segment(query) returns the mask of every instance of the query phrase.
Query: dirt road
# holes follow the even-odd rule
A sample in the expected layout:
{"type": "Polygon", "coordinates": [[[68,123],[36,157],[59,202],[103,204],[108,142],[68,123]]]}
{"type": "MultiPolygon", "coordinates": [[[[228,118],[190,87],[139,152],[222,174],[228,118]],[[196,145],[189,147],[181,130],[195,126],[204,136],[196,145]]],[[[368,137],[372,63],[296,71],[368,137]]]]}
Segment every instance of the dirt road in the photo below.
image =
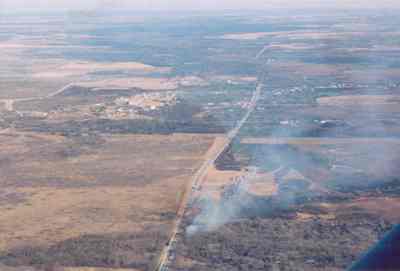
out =
{"type": "Polygon", "coordinates": [[[74,85],[73,83],[70,83],[54,92],[48,95],[40,97],[29,97],[25,98],[9,99],[4,99],[0,100],[0,102],[4,103],[5,107],[4,105],[6,111],[15,111],[14,108],[15,103],[19,102],[23,102],[39,100],[48,99],[60,94],[70,87],[74,85]]]}

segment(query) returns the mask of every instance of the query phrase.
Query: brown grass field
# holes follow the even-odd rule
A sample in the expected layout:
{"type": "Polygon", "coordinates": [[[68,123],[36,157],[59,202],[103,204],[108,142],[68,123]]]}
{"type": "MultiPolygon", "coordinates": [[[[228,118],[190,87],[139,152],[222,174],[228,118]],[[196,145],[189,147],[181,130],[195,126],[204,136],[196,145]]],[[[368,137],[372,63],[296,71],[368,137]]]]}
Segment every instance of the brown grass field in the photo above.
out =
{"type": "MultiPolygon", "coordinates": [[[[135,247],[122,258],[142,265],[141,270],[150,268],[163,244],[167,239],[178,205],[186,187],[186,183],[200,163],[214,140],[213,136],[204,135],[176,134],[168,136],[115,135],[102,138],[97,144],[89,146],[60,136],[16,132],[10,131],[0,135],[0,180],[3,190],[0,194],[0,227],[2,234],[0,242],[0,254],[23,250],[29,247],[44,250],[52,246],[60,246],[69,240],[79,240],[85,236],[98,236],[99,239],[128,234],[136,236],[132,243],[135,247]]],[[[67,271],[109,271],[109,269],[76,269],[76,264],[72,261],[61,264],[72,267],[67,271]]],[[[13,259],[13,264],[31,265],[30,256],[13,259]]],[[[126,263],[122,263],[113,266],[127,268],[126,263]]],[[[57,257],[49,256],[49,264],[57,257]]],[[[80,258],[90,257],[83,252],[80,258]]],[[[67,250],[58,253],[69,253],[67,250]]]]}
{"type": "Polygon", "coordinates": [[[352,96],[351,94],[347,96],[342,96],[326,97],[318,98],[317,102],[321,105],[340,106],[347,106],[352,105],[356,106],[369,105],[391,105],[400,103],[400,96],[392,95],[356,95],[352,96]]]}

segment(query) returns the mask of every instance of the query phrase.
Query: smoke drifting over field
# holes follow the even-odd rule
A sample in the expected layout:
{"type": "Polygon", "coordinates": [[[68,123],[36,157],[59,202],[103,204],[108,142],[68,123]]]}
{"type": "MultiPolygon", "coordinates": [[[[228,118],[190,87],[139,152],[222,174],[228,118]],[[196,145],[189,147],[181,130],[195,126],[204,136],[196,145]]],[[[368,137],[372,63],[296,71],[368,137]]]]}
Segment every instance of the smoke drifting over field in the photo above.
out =
{"type": "Polygon", "coordinates": [[[233,219],[239,216],[245,207],[247,208],[252,205],[251,199],[246,196],[246,189],[248,186],[248,182],[251,177],[252,176],[248,175],[243,178],[239,179],[225,190],[223,195],[221,201],[217,202],[213,200],[210,196],[206,196],[200,199],[197,203],[202,212],[196,217],[192,225],[187,228],[187,234],[192,235],[199,231],[212,231],[225,224],[230,222],[233,219]]]}
{"type": "MultiPolygon", "coordinates": [[[[317,51],[311,50],[302,52],[265,50],[262,61],[268,63],[262,68],[268,71],[268,75],[264,82],[263,97],[239,136],[231,147],[231,157],[224,153],[220,159],[227,160],[226,164],[233,163],[239,164],[241,169],[250,166],[256,167],[261,173],[272,172],[274,180],[278,188],[274,195],[259,196],[247,191],[252,179],[246,175],[243,182],[232,182],[235,188],[230,197],[223,197],[228,188],[224,187],[220,200],[210,197],[206,197],[199,201],[201,211],[187,231],[189,235],[204,230],[214,230],[223,225],[245,217],[270,216],[274,217],[289,214],[295,216],[298,211],[318,202],[341,202],[350,201],[364,195],[378,196],[391,190],[391,195],[396,195],[399,184],[400,141],[399,118],[398,108],[400,100],[398,96],[399,83],[397,65],[391,58],[380,53],[378,48],[390,50],[380,43],[388,42],[373,35],[381,28],[375,25],[370,27],[362,34],[351,34],[344,39],[336,32],[334,38],[318,37],[319,33],[314,33],[313,43],[320,43],[326,50],[317,51]],[[248,138],[265,138],[267,143],[253,144],[242,144],[241,139],[248,138]],[[295,59],[302,68],[292,67],[285,62],[285,58],[295,59]],[[321,69],[310,70],[313,65],[328,67],[330,71],[329,75],[323,73],[321,69]],[[283,62],[285,66],[286,71],[273,62],[283,62]],[[357,49],[347,48],[350,44],[357,49]],[[274,139],[281,142],[273,143],[274,139]]],[[[304,43],[310,43],[309,36],[304,36],[304,43]]],[[[230,170],[228,165],[220,170],[230,170]]],[[[282,37],[289,44],[293,42],[282,37]]]]}

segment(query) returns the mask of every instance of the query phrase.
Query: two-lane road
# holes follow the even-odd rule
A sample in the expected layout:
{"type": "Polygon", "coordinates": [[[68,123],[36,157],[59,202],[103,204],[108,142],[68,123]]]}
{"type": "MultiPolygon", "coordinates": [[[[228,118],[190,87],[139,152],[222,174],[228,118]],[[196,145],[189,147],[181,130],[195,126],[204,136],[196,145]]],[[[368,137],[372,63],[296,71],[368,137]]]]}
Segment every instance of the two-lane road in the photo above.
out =
{"type": "Polygon", "coordinates": [[[170,239],[164,248],[161,254],[157,270],[162,271],[168,270],[170,261],[175,257],[175,249],[178,233],[181,227],[184,215],[191,200],[194,192],[200,190],[209,168],[213,165],[222,153],[227,149],[255,109],[258,101],[261,95],[261,91],[263,86],[259,81],[253,94],[247,110],[243,117],[229,133],[228,133],[224,143],[219,148],[211,157],[207,159],[193,177],[190,183],[189,182],[190,187],[184,197],[179,208],[170,239]]]}

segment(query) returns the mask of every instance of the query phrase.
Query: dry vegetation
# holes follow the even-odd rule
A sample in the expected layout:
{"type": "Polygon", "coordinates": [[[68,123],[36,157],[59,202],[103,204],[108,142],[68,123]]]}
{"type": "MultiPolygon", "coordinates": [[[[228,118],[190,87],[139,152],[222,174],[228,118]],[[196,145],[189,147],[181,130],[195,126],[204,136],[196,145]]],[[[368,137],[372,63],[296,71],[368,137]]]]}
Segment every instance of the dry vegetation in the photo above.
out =
{"type": "MultiPolygon", "coordinates": [[[[75,60],[70,60],[62,58],[49,58],[41,59],[36,56],[31,56],[29,50],[41,48],[51,48],[55,46],[56,41],[51,42],[43,40],[38,43],[38,41],[19,41],[14,43],[6,42],[0,43],[2,63],[0,70],[0,74],[2,82],[0,89],[0,99],[38,97],[43,97],[71,83],[82,82],[101,81],[95,77],[100,73],[102,82],[99,84],[104,85],[106,80],[103,78],[115,79],[115,74],[123,75],[124,79],[118,79],[111,84],[118,84],[120,88],[122,83],[125,87],[131,87],[128,82],[135,87],[152,89],[155,84],[157,89],[171,89],[171,83],[165,83],[166,79],[159,81],[156,79],[144,77],[144,75],[159,74],[167,74],[172,71],[170,67],[158,67],[138,62],[106,62],[75,60]],[[137,76],[137,79],[132,79],[132,76],[137,76]]],[[[60,41],[61,45],[55,47],[59,50],[65,45],[60,41]]],[[[83,46],[83,49],[89,50],[92,48],[83,46]]]]}
{"type": "Polygon", "coordinates": [[[352,105],[356,106],[373,105],[377,106],[388,105],[394,105],[394,104],[398,105],[400,102],[400,96],[392,95],[355,95],[353,96],[344,96],[326,97],[318,98],[317,102],[321,105],[342,106],[347,106],[352,105]]]}
{"type": "MultiPolygon", "coordinates": [[[[399,142],[395,140],[376,139],[370,142],[359,139],[326,139],[321,141],[310,139],[301,139],[281,142],[267,142],[268,147],[259,142],[242,140],[242,144],[255,144],[248,154],[254,157],[261,157],[261,163],[274,169],[264,170],[248,179],[244,186],[245,194],[236,203],[237,213],[216,230],[200,231],[193,235],[182,235],[179,242],[174,268],[188,270],[274,270],[278,268],[285,270],[343,270],[393,225],[400,222],[398,181],[394,180],[399,172],[393,167],[399,159],[399,142]],[[346,171],[336,171],[335,164],[341,164],[346,171]],[[362,172],[359,179],[355,173],[354,168],[362,172]],[[269,152],[262,148],[273,148],[269,152]],[[369,153],[375,153],[373,158],[369,153]],[[255,147],[259,152],[254,151],[255,147]]],[[[241,171],[223,170],[212,169],[203,187],[203,196],[212,193],[214,201],[226,207],[226,211],[233,207],[220,197],[225,187],[231,183],[233,178],[247,173],[241,171]]],[[[226,152],[221,160],[231,161],[246,156],[243,152],[226,152]]],[[[192,223],[196,213],[188,213],[187,226],[192,223]]],[[[261,167],[256,158],[250,164],[261,167]]],[[[242,169],[249,164],[242,164],[242,169]]],[[[243,163],[242,159],[235,163],[243,163]]],[[[220,165],[226,165],[220,161],[220,165]]]]}
{"type": "Polygon", "coordinates": [[[133,77],[117,79],[101,80],[93,80],[90,82],[79,82],[78,85],[84,87],[103,88],[116,88],[120,89],[133,88],[137,88],[145,90],[175,90],[180,87],[199,86],[203,86],[208,85],[206,81],[198,77],[192,76],[194,77],[183,77],[171,78],[163,77],[159,78],[151,77],[133,77]]]}
{"type": "MultiPolygon", "coordinates": [[[[58,265],[55,265],[47,267],[45,271],[138,271],[138,269],[128,268],[130,269],[124,268],[123,269],[117,268],[106,268],[86,267],[62,267],[58,265]]],[[[0,270],[3,271],[34,271],[36,270],[32,267],[25,266],[23,267],[15,267],[5,266],[0,264],[0,270]]]]}
{"type": "Polygon", "coordinates": [[[2,215],[0,221],[2,236],[0,244],[0,258],[2,262],[11,265],[50,265],[56,263],[65,266],[129,267],[150,270],[161,248],[166,241],[188,178],[199,164],[213,140],[213,136],[183,135],[178,134],[167,136],[116,135],[98,138],[77,138],[73,139],[43,134],[9,132],[1,135],[0,158],[1,182],[5,192],[0,195],[0,207],[2,215]],[[111,248],[113,253],[107,252],[111,248]]]}
{"type": "Polygon", "coordinates": [[[64,18],[55,17],[6,19],[0,22],[0,186],[0,271],[145,271],[154,269],[163,248],[172,247],[172,253],[167,255],[171,270],[325,270],[343,270],[395,223],[399,223],[400,130],[398,40],[395,18],[384,18],[347,15],[270,17],[263,14],[250,19],[231,16],[211,20],[206,16],[150,19],[123,14],[106,15],[71,13],[64,18]],[[239,134],[214,164],[206,163],[199,182],[191,188],[188,184],[203,161],[211,161],[229,139],[225,135],[249,106],[247,98],[257,83],[262,96],[239,134]],[[178,220],[177,238],[166,245],[178,220]],[[35,32],[26,35],[26,30],[31,28],[35,19],[35,32]],[[179,204],[188,201],[189,206],[179,204]]]}
{"type": "Polygon", "coordinates": [[[147,73],[153,72],[168,73],[170,70],[170,68],[162,67],[156,67],[136,62],[116,62],[110,63],[104,62],[91,62],[83,61],[81,62],[67,62],[66,64],[54,66],[45,67],[38,67],[39,71],[34,73],[31,77],[44,79],[64,77],[83,76],[93,73],[105,71],[137,71],[147,73]]]}
{"type": "Polygon", "coordinates": [[[270,64],[276,72],[288,73],[288,76],[293,76],[292,73],[295,75],[308,76],[333,76],[340,73],[341,70],[346,68],[346,66],[342,66],[326,64],[313,64],[301,62],[289,61],[277,61],[270,64]]]}

